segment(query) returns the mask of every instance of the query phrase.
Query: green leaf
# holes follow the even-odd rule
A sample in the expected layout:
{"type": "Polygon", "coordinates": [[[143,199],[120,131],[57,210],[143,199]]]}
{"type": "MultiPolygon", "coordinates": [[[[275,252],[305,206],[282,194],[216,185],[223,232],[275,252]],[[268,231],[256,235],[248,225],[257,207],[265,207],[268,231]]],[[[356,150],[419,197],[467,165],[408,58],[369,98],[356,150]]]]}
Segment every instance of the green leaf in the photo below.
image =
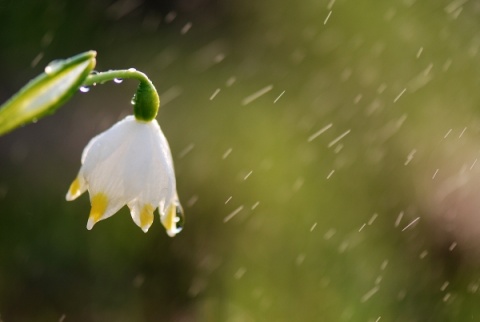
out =
{"type": "Polygon", "coordinates": [[[31,81],[9,100],[0,107],[0,136],[13,130],[18,127],[28,123],[34,122],[42,117],[52,113],[69,99],[76,92],[93,69],[96,62],[95,57],[97,52],[93,51],[89,51],[64,60],[57,60],[52,62],[45,68],[45,72],[35,78],[31,81]]]}

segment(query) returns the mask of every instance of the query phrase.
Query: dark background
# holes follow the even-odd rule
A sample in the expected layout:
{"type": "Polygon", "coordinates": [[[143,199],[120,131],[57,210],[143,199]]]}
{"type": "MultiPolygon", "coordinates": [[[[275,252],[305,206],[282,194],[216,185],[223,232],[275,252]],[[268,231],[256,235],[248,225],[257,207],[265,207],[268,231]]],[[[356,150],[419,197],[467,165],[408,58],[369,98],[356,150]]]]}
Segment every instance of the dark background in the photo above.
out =
{"type": "Polygon", "coordinates": [[[135,80],[106,84],[78,94],[55,114],[0,138],[0,321],[466,321],[480,321],[480,161],[480,89],[480,4],[476,1],[444,0],[337,1],[143,0],[96,1],[0,0],[0,101],[4,102],[51,61],[89,50],[97,50],[97,71],[134,67],[148,74],[158,89],[162,102],[158,120],[170,143],[176,167],[178,190],[187,218],[185,230],[173,239],[167,236],[157,217],[146,235],[132,221],[126,208],[89,231],[85,229],[90,205],[86,195],[73,202],[65,202],[66,191],[79,170],[81,151],[91,138],[133,111],[130,102],[136,86],[135,80]],[[247,98],[264,88],[272,89],[251,103],[247,98]],[[331,123],[329,129],[314,139],[314,134],[331,123]],[[224,223],[226,216],[240,210],[234,217],[224,223]],[[349,131],[337,144],[334,139],[349,131]]]}

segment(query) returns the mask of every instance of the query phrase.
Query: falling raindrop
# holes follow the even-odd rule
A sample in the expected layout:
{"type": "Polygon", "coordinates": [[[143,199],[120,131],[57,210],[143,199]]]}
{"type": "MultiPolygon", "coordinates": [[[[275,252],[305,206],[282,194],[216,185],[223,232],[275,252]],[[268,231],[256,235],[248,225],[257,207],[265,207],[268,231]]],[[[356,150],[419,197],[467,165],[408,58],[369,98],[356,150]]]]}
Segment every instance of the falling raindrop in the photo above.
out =
{"type": "Polygon", "coordinates": [[[226,159],[230,153],[231,153],[233,149],[232,148],[228,148],[230,149],[227,149],[225,153],[222,155],[222,159],[226,159]]]}
{"type": "Polygon", "coordinates": [[[244,206],[242,205],[241,205],[232,212],[226,216],[223,220],[224,224],[225,223],[229,221],[240,212],[243,210],[244,206]]]}
{"type": "Polygon", "coordinates": [[[246,272],[246,268],[242,267],[241,267],[235,272],[234,277],[235,279],[239,279],[243,277],[243,276],[246,272]]]}
{"type": "Polygon", "coordinates": [[[217,88],[214,93],[210,96],[210,100],[213,100],[220,91],[220,88],[217,88]]]}
{"type": "Polygon", "coordinates": [[[374,221],[375,221],[378,216],[377,212],[376,214],[375,212],[370,219],[369,218],[368,225],[372,225],[374,221]]]}
{"type": "Polygon", "coordinates": [[[235,82],[236,81],[236,77],[233,76],[229,78],[226,82],[226,86],[228,87],[232,86],[235,82]]]}
{"type": "Polygon", "coordinates": [[[197,195],[193,195],[187,202],[187,207],[191,207],[198,201],[198,197],[197,195]]]}
{"type": "Polygon", "coordinates": [[[449,284],[448,280],[447,282],[446,280],[442,285],[440,289],[442,292],[445,291],[449,284]]]}
{"type": "Polygon", "coordinates": [[[182,27],[181,32],[182,35],[186,34],[191,28],[192,27],[192,23],[190,22],[187,23],[182,27]]]}
{"type": "Polygon", "coordinates": [[[167,24],[170,23],[176,18],[177,14],[175,11],[172,11],[170,12],[166,15],[164,19],[167,24]]]}
{"type": "Polygon", "coordinates": [[[446,293],[444,297],[443,296],[443,301],[446,302],[450,299],[451,295],[451,293],[446,293]]]}
{"type": "Polygon", "coordinates": [[[283,95],[285,93],[285,89],[274,101],[273,103],[275,104],[283,95]]]}
{"type": "Polygon", "coordinates": [[[423,259],[426,257],[427,257],[428,253],[428,251],[424,250],[425,251],[421,252],[419,256],[418,257],[418,258],[423,259]]]}
{"type": "Polygon", "coordinates": [[[423,51],[424,48],[422,47],[420,47],[416,55],[417,60],[421,55],[423,51]]]}
{"type": "Polygon", "coordinates": [[[457,244],[458,243],[454,242],[449,246],[449,251],[452,251],[456,248],[457,244]]]}
{"type": "Polygon", "coordinates": [[[41,41],[41,45],[42,47],[46,47],[50,45],[54,37],[54,35],[52,31],[48,31],[42,38],[41,41]]]}
{"type": "Polygon", "coordinates": [[[328,15],[327,16],[324,21],[324,26],[328,21],[328,20],[330,17],[332,13],[332,11],[329,11],[328,15]]]}
{"type": "Polygon", "coordinates": [[[188,153],[192,151],[195,145],[192,143],[190,144],[179,153],[178,157],[181,158],[185,157],[188,153]]]}
{"type": "Polygon", "coordinates": [[[273,85],[269,85],[265,87],[250,95],[246,97],[242,100],[242,105],[247,105],[260,97],[267,93],[273,89],[273,85]]]}
{"type": "Polygon", "coordinates": [[[31,66],[32,68],[37,66],[37,65],[41,60],[44,56],[44,54],[45,53],[41,52],[37,54],[33,60],[32,59],[31,66]]]}

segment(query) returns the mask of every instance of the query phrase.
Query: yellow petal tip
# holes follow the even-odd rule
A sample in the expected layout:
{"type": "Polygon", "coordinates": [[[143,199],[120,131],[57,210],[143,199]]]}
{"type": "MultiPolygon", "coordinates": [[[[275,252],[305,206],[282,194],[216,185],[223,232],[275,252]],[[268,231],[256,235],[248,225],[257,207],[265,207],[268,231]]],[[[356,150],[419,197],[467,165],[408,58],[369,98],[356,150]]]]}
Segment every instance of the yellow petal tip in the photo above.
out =
{"type": "Polygon", "coordinates": [[[162,223],[165,228],[168,235],[168,236],[173,237],[177,234],[176,223],[176,207],[173,203],[171,205],[167,207],[166,212],[161,218],[162,223]]]}
{"type": "Polygon", "coordinates": [[[103,215],[104,215],[107,208],[108,203],[108,199],[106,195],[103,193],[99,193],[94,195],[91,199],[91,205],[92,205],[87,225],[87,229],[90,230],[93,228],[94,224],[101,220],[103,215]]]}
{"type": "Polygon", "coordinates": [[[86,228],[89,230],[91,230],[93,227],[95,223],[94,222],[90,217],[89,220],[88,220],[86,228]]]}
{"type": "Polygon", "coordinates": [[[71,184],[69,188],[68,192],[66,196],[66,200],[69,201],[76,199],[76,198],[82,194],[80,178],[78,176],[71,184]]]}
{"type": "Polygon", "coordinates": [[[152,224],[154,219],[154,214],[153,216],[154,208],[151,204],[145,204],[140,213],[139,220],[140,218],[140,226],[142,230],[146,233],[152,224]]]}

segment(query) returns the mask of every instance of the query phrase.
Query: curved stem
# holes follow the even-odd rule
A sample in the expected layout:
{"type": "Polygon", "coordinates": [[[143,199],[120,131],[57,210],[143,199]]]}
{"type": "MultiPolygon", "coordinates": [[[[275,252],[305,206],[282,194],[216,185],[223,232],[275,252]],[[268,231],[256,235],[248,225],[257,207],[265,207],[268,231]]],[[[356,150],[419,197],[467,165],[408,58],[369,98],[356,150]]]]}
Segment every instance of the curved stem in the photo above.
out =
{"type": "Polygon", "coordinates": [[[134,107],[134,114],[137,120],[147,122],[153,120],[157,115],[160,104],[160,99],[154,85],[145,74],[132,68],[125,70],[113,70],[89,75],[83,83],[83,86],[88,86],[105,83],[105,82],[117,79],[124,79],[131,78],[139,80],[140,82],[135,95],[132,100],[134,107]]]}
{"type": "Polygon", "coordinates": [[[113,70],[89,75],[82,85],[89,86],[94,85],[98,83],[102,83],[116,79],[122,79],[131,78],[136,79],[142,82],[152,84],[149,78],[143,73],[132,68],[125,70],[113,70]]]}

